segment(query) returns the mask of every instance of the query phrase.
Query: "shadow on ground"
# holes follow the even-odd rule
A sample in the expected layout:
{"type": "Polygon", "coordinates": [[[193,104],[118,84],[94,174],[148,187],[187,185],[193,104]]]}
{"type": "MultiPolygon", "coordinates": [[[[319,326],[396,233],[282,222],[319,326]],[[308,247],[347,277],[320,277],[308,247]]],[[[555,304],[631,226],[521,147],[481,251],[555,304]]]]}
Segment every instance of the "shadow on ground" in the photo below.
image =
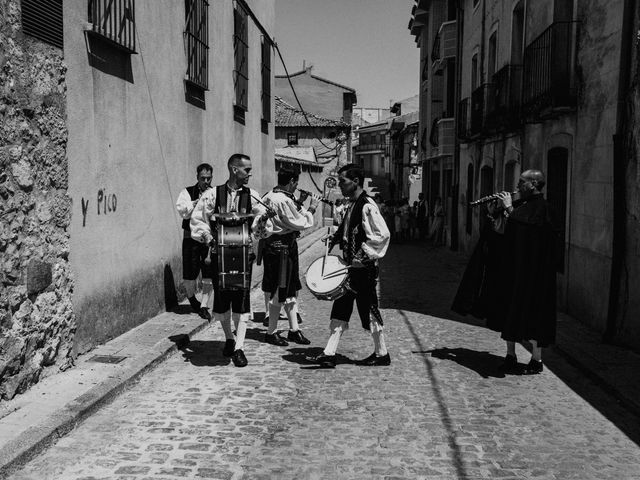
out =
{"type": "Polygon", "coordinates": [[[224,366],[230,364],[230,358],[225,357],[221,354],[224,347],[224,341],[212,341],[190,340],[187,335],[177,335],[168,338],[174,342],[185,360],[198,367],[204,366],[208,367],[215,366],[224,366]]]}
{"type": "MultiPolygon", "coordinates": [[[[475,326],[484,326],[485,322],[470,316],[462,316],[449,310],[467,262],[466,258],[460,253],[451,251],[448,247],[432,247],[423,242],[414,241],[391,245],[380,266],[380,308],[423,314],[475,326]]],[[[597,384],[581,371],[569,364],[556,348],[552,347],[544,350],[543,359],[546,367],[636,443],[640,446],[640,418],[631,411],[624,408],[619,401],[605,386],[597,384]]],[[[501,363],[502,357],[485,352],[439,345],[436,349],[417,352],[429,356],[454,361],[486,378],[502,376],[495,369],[501,363]]],[[[504,344],[496,332],[496,348],[503,348],[504,344]]]]}

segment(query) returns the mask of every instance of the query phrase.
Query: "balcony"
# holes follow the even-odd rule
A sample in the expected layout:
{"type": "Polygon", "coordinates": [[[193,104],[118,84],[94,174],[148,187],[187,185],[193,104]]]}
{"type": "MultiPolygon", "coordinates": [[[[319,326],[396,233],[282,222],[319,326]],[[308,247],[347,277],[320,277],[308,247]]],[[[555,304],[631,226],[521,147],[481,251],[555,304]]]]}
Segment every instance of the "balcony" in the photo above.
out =
{"type": "Polygon", "coordinates": [[[506,65],[494,74],[492,83],[494,86],[493,99],[486,109],[485,120],[486,129],[500,131],[518,129],[520,122],[520,111],[522,84],[522,73],[523,69],[522,65],[506,65]]]}
{"type": "Polygon", "coordinates": [[[479,135],[488,132],[489,128],[489,124],[487,122],[487,112],[492,112],[495,108],[495,85],[492,83],[485,83],[473,91],[471,97],[471,111],[470,128],[469,132],[471,137],[479,135]]]}
{"type": "Polygon", "coordinates": [[[432,56],[433,68],[435,72],[440,71],[445,63],[446,60],[450,58],[455,58],[457,53],[457,25],[455,20],[442,23],[434,41],[432,51],[432,56]]]}
{"type": "Polygon", "coordinates": [[[454,151],[455,133],[455,118],[444,118],[434,122],[431,133],[432,145],[430,158],[435,158],[453,155],[454,151]]]}
{"type": "Polygon", "coordinates": [[[577,31],[577,22],[556,22],[551,25],[525,48],[524,57],[522,107],[523,113],[529,121],[534,121],[575,108],[577,103],[577,94],[574,45],[577,31]]]}
{"type": "Polygon", "coordinates": [[[385,143],[380,144],[376,143],[370,144],[360,144],[355,147],[355,151],[358,153],[370,152],[375,153],[379,152],[383,152],[387,149],[387,144],[385,143]]]}
{"type": "Polygon", "coordinates": [[[465,142],[469,140],[471,136],[470,129],[470,98],[467,97],[459,102],[458,106],[457,125],[457,134],[460,141],[465,142]]]}

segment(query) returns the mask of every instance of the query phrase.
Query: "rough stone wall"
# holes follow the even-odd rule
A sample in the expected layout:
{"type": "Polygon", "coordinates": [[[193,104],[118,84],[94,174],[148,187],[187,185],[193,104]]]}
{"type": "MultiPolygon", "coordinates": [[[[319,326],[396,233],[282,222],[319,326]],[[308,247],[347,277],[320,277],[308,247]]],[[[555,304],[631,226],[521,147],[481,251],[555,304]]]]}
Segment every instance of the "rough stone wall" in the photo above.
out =
{"type": "Polygon", "coordinates": [[[61,50],[22,34],[19,0],[3,0],[0,4],[0,352],[0,399],[10,399],[49,373],[72,366],[73,360],[72,342],[75,331],[75,321],[71,300],[73,284],[69,262],[69,235],[67,229],[70,222],[71,200],[67,194],[68,172],[66,153],[67,134],[65,104],[65,68],[61,50]]]}

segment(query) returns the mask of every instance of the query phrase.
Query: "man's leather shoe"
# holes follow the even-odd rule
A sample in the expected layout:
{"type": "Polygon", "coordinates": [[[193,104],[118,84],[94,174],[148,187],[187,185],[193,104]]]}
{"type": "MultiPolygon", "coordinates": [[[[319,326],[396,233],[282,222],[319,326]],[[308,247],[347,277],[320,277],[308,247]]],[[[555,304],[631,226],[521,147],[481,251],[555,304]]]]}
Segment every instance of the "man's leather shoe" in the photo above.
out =
{"type": "Polygon", "coordinates": [[[502,371],[509,373],[520,373],[520,368],[517,359],[517,357],[513,355],[507,354],[502,365],[500,367],[502,371]]]}
{"type": "Polygon", "coordinates": [[[204,307],[203,307],[198,311],[198,315],[202,318],[205,319],[210,322],[212,319],[212,317],[208,310],[208,308],[204,307]]]}
{"type": "Polygon", "coordinates": [[[231,357],[234,353],[235,347],[235,340],[231,339],[227,339],[229,340],[226,340],[225,345],[223,349],[223,356],[227,357],[231,357]]]}
{"type": "Polygon", "coordinates": [[[265,339],[266,343],[267,343],[278,346],[287,346],[290,344],[278,333],[270,334],[266,333],[265,335],[265,339]]]}
{"type": "Polygon", "coordinates": [[[374,353],[368,357],[356,363],[360,365],[369,366],[386,366],[390,365],[390,357],[389,353],[383,356],[378,356],[374,353]]]}
{"type": "Polygon", "coordinates": [[[525,367],[523,373],[527,375],[539,374],[542,373],[543,369],[543,365],[542,361],[537,361],[533,359],[531,359],[529,363],[525,367]]]}
{"type": "Polygon", "coordinates": [[[326,355],[323,353],[315,357],[308,358],[308,360],[319,365],[323,367],[330,368],[335,368],[336,364],[336,359],[335,355],[326,355]]]}
{"type": "Polygon", "coordinates": [[[307,345],[309,345],[311,342],[303,335],[301,330],[296,330],[298,331],[289,331],[288,334],[287,339],[298,344],[307,345]]]}
{"type": "Polygon", "coordinates": [[[238,349],[233,353],[232,358],[231,356],[233,362],[236,367],[245,367],[248,363],[248,362],[242,350],[238,349]]]}

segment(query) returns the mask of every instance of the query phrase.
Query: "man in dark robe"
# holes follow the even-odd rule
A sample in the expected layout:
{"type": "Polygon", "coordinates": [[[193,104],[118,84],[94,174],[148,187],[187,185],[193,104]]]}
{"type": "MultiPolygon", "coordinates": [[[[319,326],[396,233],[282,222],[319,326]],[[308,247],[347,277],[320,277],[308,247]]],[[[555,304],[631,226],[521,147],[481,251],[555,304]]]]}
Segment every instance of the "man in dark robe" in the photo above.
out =
{"type": "Polygon", "coordinates": [[[492,221],[483,232],[470,260],[453,303],[452,310],[464,315],[468,313],[487,321],[487,327],[500,332],[507,345],[507,353],[503,367],[507,372],[520,373],[515,350],[515,343],[529,340],[532,345],[532,358],[522,373],[533,374],[542,373],[541,348],[555,342],[556,320],[556,271],[555,258],[556,238],[552,224],[551,211],[541,192],[545,184],[544,176],[540,170],[528,170],[523,172],[518,183],[518,200],[512,202],[510,193],[502,192],[497,195],[498,206],[488,208],[492,221]]]}
{"type": "Polygon", "coordinates": [[[507,367],[516,366],[515,342],[530,340],[532,347],[532,359],[523,371],[527,374],[542,373],[541,348],[554,343],[556,331],[556,264],[555,260],[556,240],[550,207],[542,195],[542,190],[545,184],[545,177],[540,170],[527,170],[521,174],[518,184],[519,199],[513,203],[509,193],[503,192],[498,195],[507,218],[504,236],[504,252],[501,287],[504,297],[504,316],[501,336],[507,343],[507,355],[504,361],[507,367]]]}

